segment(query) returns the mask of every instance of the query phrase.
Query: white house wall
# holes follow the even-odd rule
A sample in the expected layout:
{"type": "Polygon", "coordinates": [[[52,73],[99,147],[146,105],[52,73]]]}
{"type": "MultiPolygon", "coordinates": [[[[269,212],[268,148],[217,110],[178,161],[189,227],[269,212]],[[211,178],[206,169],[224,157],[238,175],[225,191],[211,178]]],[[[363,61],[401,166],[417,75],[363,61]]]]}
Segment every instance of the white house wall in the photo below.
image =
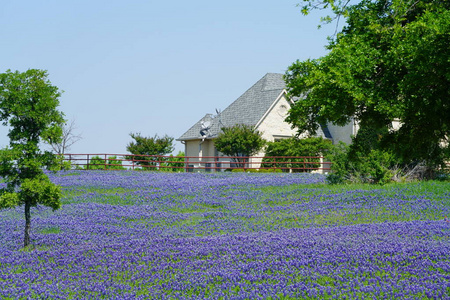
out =
{"type": "Polygon", "coordinates": [[[190,140],[185,142],[185,155],[187,156],[191,156],[195,157],[199,156],[199,148],[198,143],[199,145],[199,140],[190,140]]]}
{"type": "Polygon", "coordinates": [[[256,128],[258,130],[262,132],[262,136],[265,140],[269,141],[273,141],[277,138],[288,138],[295,135],[296,131],[292,129],[290,124],[288,124],[285,120],[288,111],[290,107],[290,103],[289,103],[284,95],[282,95],[279,100],[274,103],[274,104],[259,123],[256,128]]]}
{"type": "Polygon", "coordinates": [[[217,160],[221,162],[220,168],[230,168],[230,159],[224,157],[219,159],[215,158],[217,155],[213,140],[203,140],[205,141],[200,140],[189,140],[185,142],[185,152],[187,157],[186,160],[188,160],[188,167],[193,167],[194,172],[196,168],[215,167],[220,167],[216,164],[217,160]]]}
{"type": "MultiPolygon", "coordinates": [[[[285,122],[286,117],[291,104],[286,98],[284,94],[280,96],[279,100],[275,102],[259,123],[256,128],[258,130],[262,132],[262,136],[267,142],[272,142],[279,138],[288,138],[294,136],[296,132],[289,123],[285,122]]],[[[262,160],[262,158],[253,159],[251,167],[257,168],[262,160]]],[[[266,151],[261,151],[254,156],[258,157],[263,157],[266,151]]]]}
{"type": "Polygon", "coordinates": [[[333,144],[337,144],[342,141],[343,142],[347,144],[351,144],[352,140],[351,137],[356,134],[358,128],[357,127],[354,123],[353,119],[352,121],[351,121],[347,124],[343,126],[339,126],[331,124],[331,123],[327,124],[328,129],[332,137],[333,143],[333,144]]]}

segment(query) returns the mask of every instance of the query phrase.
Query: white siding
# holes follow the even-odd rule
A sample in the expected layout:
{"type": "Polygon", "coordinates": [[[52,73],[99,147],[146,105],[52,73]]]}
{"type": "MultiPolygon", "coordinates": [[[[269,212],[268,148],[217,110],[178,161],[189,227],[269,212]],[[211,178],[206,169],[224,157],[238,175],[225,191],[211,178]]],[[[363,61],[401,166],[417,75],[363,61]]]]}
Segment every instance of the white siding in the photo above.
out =
{"type": "Polygon", "coordinates": [[[327,124],[328,129],[331,135],[333,142],[333,144],[337,144],[341,141],[347,144],[351,144],[352,140],[351,137],[356,134],[357,128],[353,120],[347,124],[343,126],[339,126],[331,124],[331,123],[327,124]]]}

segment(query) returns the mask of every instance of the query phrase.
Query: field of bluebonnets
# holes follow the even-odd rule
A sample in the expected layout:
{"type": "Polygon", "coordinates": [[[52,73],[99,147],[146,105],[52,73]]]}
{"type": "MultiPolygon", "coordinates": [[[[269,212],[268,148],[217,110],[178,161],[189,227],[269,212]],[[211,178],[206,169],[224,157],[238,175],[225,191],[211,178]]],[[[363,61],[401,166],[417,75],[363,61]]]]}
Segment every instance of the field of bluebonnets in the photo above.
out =
{"type": "Polygon", "coordinates": [[[32,209],[32,239],[35,249],[22,249],[23,233],[23,208],[0,211],[0,293],[1,299],[226,299],[364,299],[401,299],[418,298],[441,299],[450,298],[450,223],[445,219],[450,213],[450,182],[429,182],[376,186],[325,186],[323,176],[311,174],[198,174],[182,173],[178,174],[123,171],[71,171],[50,175],[52,180],[64,188],[63,208],[55,212],[43,207],[32,209]]]}

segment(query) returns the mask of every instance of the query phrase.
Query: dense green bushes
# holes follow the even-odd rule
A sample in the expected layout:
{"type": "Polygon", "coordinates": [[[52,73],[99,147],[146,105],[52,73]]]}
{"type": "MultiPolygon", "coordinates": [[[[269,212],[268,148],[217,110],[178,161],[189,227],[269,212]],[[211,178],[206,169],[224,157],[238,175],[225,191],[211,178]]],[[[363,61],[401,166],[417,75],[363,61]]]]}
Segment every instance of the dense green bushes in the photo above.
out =
{"type": "Polygon", "coordinates": [[[108,159],[106,163],[105,160],[98,156],[93,156],[89,161],[89,162],[85,167],[85,169],[92,170],[125,170],[125,169],[122,165],[122,161],[118,159],[117,160],[117,156],[112,156],[108,157],[108,159]]]}
{"type": "MultiPolygon", "coordinates": [[[[391,150],[386,150],[387,148],[382,146],[382,137],[388,132],[365,128],[361,128],[358,133],[358,138],[353,138],[353,143],[349,146],[342,143],[338,145],[334,146],[328,157],[332,163],[332,173],[327,176],[328,183],[363,183],[384,184],[395,181],[401,182],[428,179],[432,179],[442,175],[438,173],[424,161],[405,162],[401,156],[397,155],[391,150]]],[[[445,171],[441,169],[441,174],[445,171]]]]}
{"type": "Polygon", "coordinates": [[[378,150],[370,150],[368,155],[353,152],[351,147],[350,147],[342,143],[333,148],[329,156],[332,163],[332,172],[327,177],[328,182],[333,184],[349,182],[354,183],[371,183],[384,184],[392,181],[395,174],[394,170],[396,165],[396,160],[392,154],[378,150]]]}
{"type": "Polygon", "coordinates": [[[320,168],[320,158],[316,157],[322,156],[329,152],[333,147],[331,142],[332,141],[317,137],[313,137],[302,139],[294,137],[290,138],[268,143],[262,166],[264,168],[281,168],[283,171],[288,172],[292,169],[292,172],[306,172],[320,168]],[[303,158],[272,158],[277,156],[308,157],[306,160],[303,158]]]}

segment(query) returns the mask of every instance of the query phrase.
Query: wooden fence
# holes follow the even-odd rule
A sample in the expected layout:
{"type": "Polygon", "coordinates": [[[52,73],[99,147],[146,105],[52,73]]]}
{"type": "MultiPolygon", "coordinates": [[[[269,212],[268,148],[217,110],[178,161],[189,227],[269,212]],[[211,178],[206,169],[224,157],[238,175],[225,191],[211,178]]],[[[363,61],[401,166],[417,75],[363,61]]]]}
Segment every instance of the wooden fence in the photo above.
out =
{"type": "Polygon", "coordinates": [[[113,154],[103,154],[62,154],[63,161],[70,163],[71,168],[75,169],[98,170],[116,170],[120,169],[143,170],[165,171],[182,172],[216,172],[231,171],[234,169],[242,169],[243,171],[260,170],[280,170],[283,172],[317,172],[324,173],[330,171],[331,163],[320,156],[284,156],[262,157],[249,157],[209,156],[173,156],[151,155],[113,154]]]}

